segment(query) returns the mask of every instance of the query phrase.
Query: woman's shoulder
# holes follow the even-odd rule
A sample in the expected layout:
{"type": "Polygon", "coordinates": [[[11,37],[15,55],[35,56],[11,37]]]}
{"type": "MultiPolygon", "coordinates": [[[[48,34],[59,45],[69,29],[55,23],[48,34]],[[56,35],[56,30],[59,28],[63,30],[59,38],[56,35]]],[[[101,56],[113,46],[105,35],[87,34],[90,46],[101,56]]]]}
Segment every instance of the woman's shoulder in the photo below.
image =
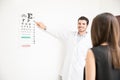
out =
{"type": "Polygon", "coordinates": [[[94,55],[99,55],[99,56],[107,53],[105,52],[108,52],[108,46],[106,45],[107,46],[103,45],[105,46],[100,45],[92,48],[90,49],[93,51],[94,55]]]}

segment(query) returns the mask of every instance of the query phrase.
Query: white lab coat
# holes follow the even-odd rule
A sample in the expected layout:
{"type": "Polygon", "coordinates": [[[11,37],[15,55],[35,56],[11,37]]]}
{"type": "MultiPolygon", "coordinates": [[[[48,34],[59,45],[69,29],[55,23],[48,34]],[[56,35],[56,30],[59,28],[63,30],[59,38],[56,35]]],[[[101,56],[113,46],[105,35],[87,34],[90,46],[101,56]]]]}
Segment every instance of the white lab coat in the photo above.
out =
{"type": "Polygon", "coordinates": [[[61,39],[64,43],[66,52],[64,63],[64,64],[60,73],[61,77],[62,75],[62,80],[83,80],[83,73],[85,64],[85,60],[86,54],[88,49],[92,47],[91,42],[90,34],[88,32],[85,37],[78,42],[77,41],[77,33],[79,32],[63,32],[65,33],[60,32],[59,34],[59,32],[55,33],[57,32],[52,32],[48,30],[46,31],[53,36],[54,36],[61,39]]]}

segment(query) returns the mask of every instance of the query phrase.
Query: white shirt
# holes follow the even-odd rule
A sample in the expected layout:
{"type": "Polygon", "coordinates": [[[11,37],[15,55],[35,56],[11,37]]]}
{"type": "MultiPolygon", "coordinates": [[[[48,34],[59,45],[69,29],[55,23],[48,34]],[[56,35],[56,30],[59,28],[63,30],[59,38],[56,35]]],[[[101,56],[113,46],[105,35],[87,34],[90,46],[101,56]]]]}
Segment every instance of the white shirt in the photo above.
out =
{"type": "Polygon", "coordinates": [[[83,74],[85,63],[85,59],[87,52],[88,49],[92,47],[91,43],[91,39],[89,34],[87,32],[84,36],[80,36],[79,37],[78,32],[69,32],[65,34],[59,33],[61,34],[58,34],[50,32],[49,34],[53,34],[52,35],[61,39],[64,41],[64,45],[66,46],[65,50],[66,48],[66,54],[63,67],[62,66],[62,70],[60,74],[62,76],[62,80],[83,80],[83,74]]]}
{"type": "Polygon", "coordinates": [[[91,46],[91,41],[89,39],[91,38],[87,35],[89,34],[87,33],[81,36],[77,34],[76,33],[77,37],[76,50],[74,54],[73,55],[73,59],[71,64],[71,68],[69,69],[71,69],[71,73],[69,75],[69,79],[67,80],[83,80],[83,75],[85,63],[85,60],[87,51],[91,46]]]}

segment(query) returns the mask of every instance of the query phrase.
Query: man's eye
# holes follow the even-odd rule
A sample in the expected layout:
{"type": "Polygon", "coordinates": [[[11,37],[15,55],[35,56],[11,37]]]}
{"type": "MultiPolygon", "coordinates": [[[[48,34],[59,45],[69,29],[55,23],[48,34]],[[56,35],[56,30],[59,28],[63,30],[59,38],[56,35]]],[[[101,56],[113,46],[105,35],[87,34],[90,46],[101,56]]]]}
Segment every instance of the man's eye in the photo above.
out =
{"type": "Polygon", "coordinates": [[[85,23],[82,24],[85,25],[85,23]]]}
{"type": "Polygon", "coordinates": [[[77,23],[80,25],[81,25],[81,23],[77,23]]]}

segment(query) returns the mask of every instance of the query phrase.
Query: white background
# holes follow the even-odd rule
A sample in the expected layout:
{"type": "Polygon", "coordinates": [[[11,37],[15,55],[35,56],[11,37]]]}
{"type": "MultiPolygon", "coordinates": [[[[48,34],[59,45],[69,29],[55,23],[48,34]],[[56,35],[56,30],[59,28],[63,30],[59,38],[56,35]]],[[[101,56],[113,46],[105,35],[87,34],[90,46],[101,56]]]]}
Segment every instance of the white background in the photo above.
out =
{"type": "Polygon", "coordinates": [[[19,36],[20,18],[21,14],[25,13],[29,13],[29,12],[34,14],[37,21],[41,21],[45,24],[50,28],[56,30],[62,29],[69,30],[76,30],[77,26],[77,19],[81,16],[85,16],[89,18],[90,22],[88,30],[90,30],[90,27],[92,19],[98,14],[104,12],[110,12],[115,15],[120,15],[120,0],[0,0],[0,80],[57,80],[58,74],[61,68],[61,66],[63,59],[64,54],[62,49],[63,45],[58,40],[41,30],[36,27],[36,44],[28,48],[24,48],[20,46],[20,34],[19,36]]]}

